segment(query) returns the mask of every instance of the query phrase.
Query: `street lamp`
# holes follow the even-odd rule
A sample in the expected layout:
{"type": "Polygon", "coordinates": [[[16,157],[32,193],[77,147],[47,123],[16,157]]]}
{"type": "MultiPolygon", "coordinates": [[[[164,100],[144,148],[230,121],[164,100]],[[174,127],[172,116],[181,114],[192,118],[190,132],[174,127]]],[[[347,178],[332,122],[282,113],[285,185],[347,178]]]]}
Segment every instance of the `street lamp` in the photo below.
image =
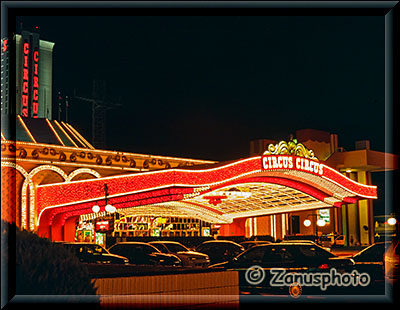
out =
{"type": "Polygon", "coordinates": [[[325,220],[321,219],[318,219],[316,223],[317,225],[317,226],[321,227],[325,226],[326,223],[325,220]]]}
{"type": "Polygon", "coordinates": [[[113,206],[109,204],[108,203],[105,207],[105,209],[107,212],[114,213],[116,210],[117,209],[113,206]]]}
{"type": "Polygon", "coordinates": [[[311,226],[312,222],[308,219],[306,219],[306,221],[305,219],[303,223],[305,227],[307,227],[311,226]]]}
{"type": "Polygon", "coordinates": [[[318,227],[322,227],[325,226],[326,223],[325,220],[321,219],[318,218],[318,214],[308,214],[306,219],[304,220],[303,225],[306,227],[310,227],[312,223],[310,219],[308,219],[308,217],[313,216],[317,217],[316,218],[316,220],[315,233],[318,240],[318,227]]]}
{"type": "Polygon", "coordinates": [[[98,213],[100,211],[100,207],[98,205],[94,205],[92,208],[92,210],[94,213],[98,213]]]}
{"type": "MultiPolygon", "coordinates": [[[[106,183],[104,184],[105,202],[105,211],[109,212],[110,213],[114,213],[116,212],[116,208],[110,204],[108,202],[108,187],[106,183]]],[[[100,206],[96,204],[92,207],[92,211],[95,213],[98,213],[100,210],[100,206]]]]}
{"type": "Polygon", "coordinates": [[[387,221],[388,224],[392,226],[396,225],[397,221],[396,218],[392,217],[390,217],[387,221]]]}

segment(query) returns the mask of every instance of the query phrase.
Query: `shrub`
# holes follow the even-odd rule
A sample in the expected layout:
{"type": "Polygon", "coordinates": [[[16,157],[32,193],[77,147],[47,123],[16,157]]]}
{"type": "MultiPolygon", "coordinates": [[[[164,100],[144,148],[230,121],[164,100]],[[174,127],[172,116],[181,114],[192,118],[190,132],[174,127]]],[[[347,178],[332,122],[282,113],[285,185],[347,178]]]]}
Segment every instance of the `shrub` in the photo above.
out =
{"type": "MultiPolygon", "coordinates": [[[[86,266],[79,262],[78,258],[62,246],[47,239],[41,238],[35,234],[24,230],[22,231],[16,228],[15,244],[16,272],[16,295],[96,295],[96,290],[91,280],[86,266]]],[[[2,230],[2,240],[4,232],[6,231],[2,230]]]]}

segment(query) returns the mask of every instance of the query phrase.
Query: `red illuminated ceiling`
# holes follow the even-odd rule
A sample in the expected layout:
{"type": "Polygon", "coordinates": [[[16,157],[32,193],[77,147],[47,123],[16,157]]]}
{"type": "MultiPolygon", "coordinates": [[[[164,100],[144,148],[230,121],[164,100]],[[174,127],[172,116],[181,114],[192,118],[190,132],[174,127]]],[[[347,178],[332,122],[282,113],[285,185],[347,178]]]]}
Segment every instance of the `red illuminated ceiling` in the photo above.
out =
{"type": "Polygon", "coordinates": [[[108,186],[109,202],[122,212],[146,214],[165,212],[165,216],[173,214],[181,216],[204,216],[211,222],[231,222],[234,218],[254,215],[271,214],[301,210],[331,207],[355,201],[362,198],[376,198],[376,187],[361,184],[353,181],[331,168],[323,164],[323,174],[297,169],[277,169],[267,170],[263,169],[261,157],[253,157],[221,166],[203,170],[187,169],[170,169],[105,178],[38,186],[37,191],[36,211],[41,225],[44,223],[51,224],[54,219],[62,218],[64,220],[70,216],[92,213],[91,208],[95,203],[104,208],[104,183],[108,186]]]}

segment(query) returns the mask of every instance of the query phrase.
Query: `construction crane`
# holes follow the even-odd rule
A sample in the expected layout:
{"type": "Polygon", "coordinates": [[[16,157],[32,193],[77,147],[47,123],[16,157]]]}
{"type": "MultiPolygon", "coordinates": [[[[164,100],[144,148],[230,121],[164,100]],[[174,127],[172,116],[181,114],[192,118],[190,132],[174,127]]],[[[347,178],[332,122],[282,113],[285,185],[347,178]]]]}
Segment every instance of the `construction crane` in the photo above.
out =
{"type": "Polygon", "coordinates": [[[121,106],[120,99],[114,101],[106,97],[106,85],[105,81],[93,80],[92,98],[88,98],[76,96],[76,90],[74,90],[74,98],[80,100],[91,103],[92,105],[92,143],[96,148],[103,149],[106,147],[106,111],[109,109],[121,106]]]}

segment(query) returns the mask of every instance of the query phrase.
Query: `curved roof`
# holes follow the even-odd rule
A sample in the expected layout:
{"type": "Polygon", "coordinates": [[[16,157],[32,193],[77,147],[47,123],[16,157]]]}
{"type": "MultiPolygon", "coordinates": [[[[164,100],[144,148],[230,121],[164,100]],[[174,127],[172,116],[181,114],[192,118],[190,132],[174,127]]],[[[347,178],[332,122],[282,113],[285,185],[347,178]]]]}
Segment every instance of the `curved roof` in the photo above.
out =
{"type": "MultiPolygon", "coordinates": [[[[286,168],[277,166],[267,170],[263,164],[263,157],[259,156],[199,170],[187,169],[169,169],[88,180],[37,186],[38,222],[50,224],[56,219],[62,222],[70,216],[92,213],[91,208],[95,203],[104,209],[104,183],[108,186],[108,201],[117,208],[118,212],[139,215],[179,216],[196,217],[214,223],[230,223],[235,218],[332,207],[355,202],[359,199],[376,198],[377,191],[376,186],[360,184],[348,178],[337,171],[319,162],[312,161],[315,166],[318,164],[319,169],[306,169],[299,167],[286,168]]],[[[302,160],[311,162],[311,160],[289,155],[284,155],[294,162],[302,160]]]]}

